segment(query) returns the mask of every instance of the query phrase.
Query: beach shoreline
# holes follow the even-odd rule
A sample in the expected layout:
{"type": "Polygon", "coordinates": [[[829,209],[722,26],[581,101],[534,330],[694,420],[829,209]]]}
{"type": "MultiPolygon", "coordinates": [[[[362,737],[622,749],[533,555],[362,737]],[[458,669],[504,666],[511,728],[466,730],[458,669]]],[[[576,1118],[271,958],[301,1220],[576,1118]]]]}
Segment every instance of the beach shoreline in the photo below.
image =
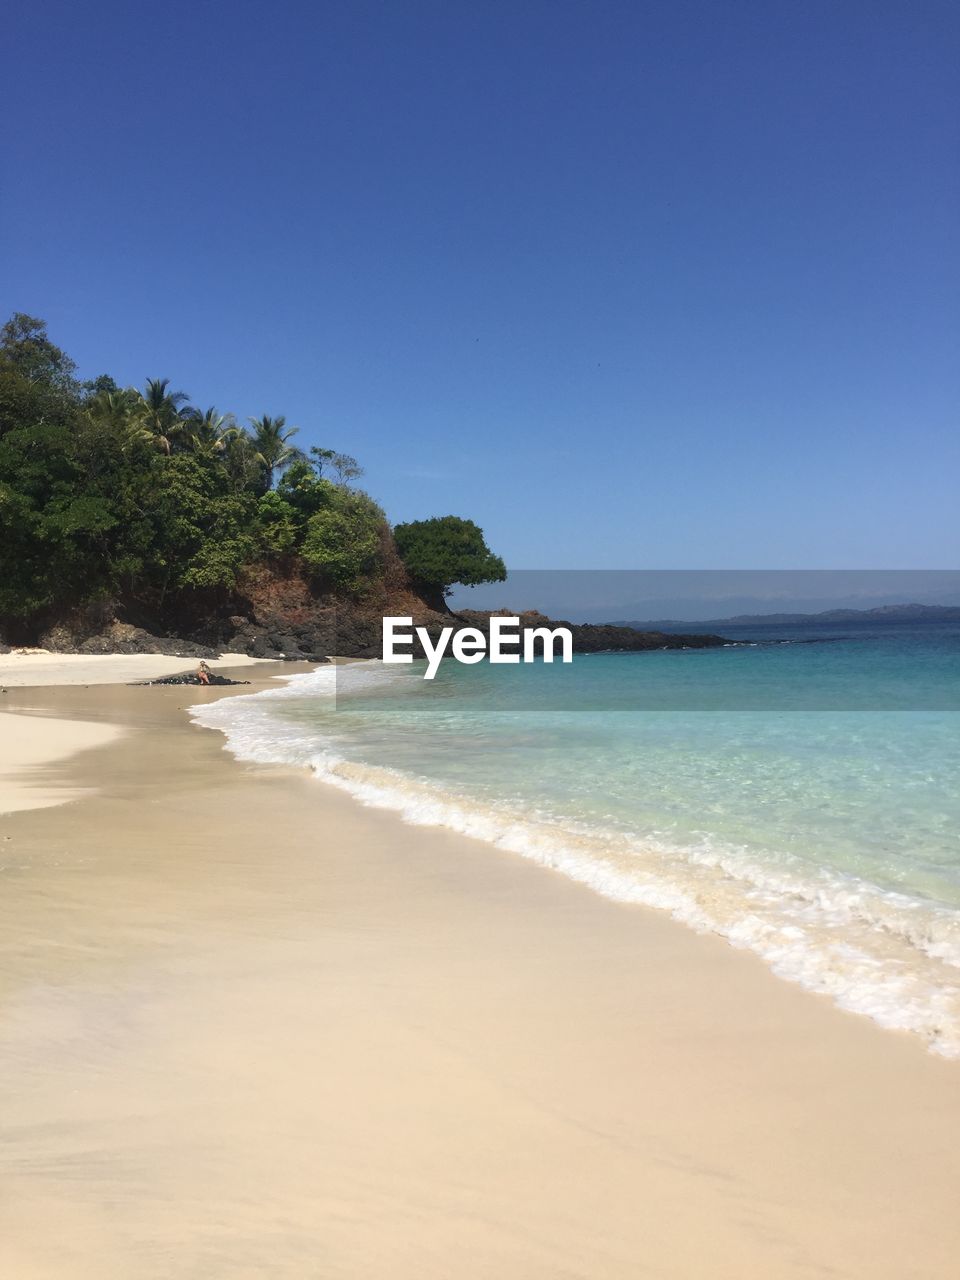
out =
{"type": "Polygon", "coordinates": [[[280,663],[242,673],[250,688],[83,686],[10,689],[2,710],[39,725],[45,717],[120,731],[59,762],[42,785],[69,789],[68,803],[0,816],[3,867],[0,1059],[8,1100],[0,1175],[0,1270],[21,1280],[325,1275],[524,1280],[674,1277],[953,1276],[960,1245],[953,1204],[960,1174],[958,1066],[776,978],[758,960],[641,907],[618,904],[508,853],[447,831],[409,826],[289,767],[241,765],[224,750],[220,734],[189,723],[188,705],[253,690],[309,667],[280,663]]]}
{"type": "MultiPolygon", "coordinates": [[[[137,654],[88,654],[66,653],[40,649],[22,649],[0,654],[0,689],[112,684],[132,684],[197,669],[198,660],[190,657],[147,653],[137,654]]],[[[218,659],[211,659],[209,664],[213,670],[233,670],[236,678],[248,678],[252,671],[305,665],[251,657],[246,655],[225,653],[218,659]]]]}
{"type": "Polygon", "coordinates": [[[34,716],[24,711],[16,713],[0,711],[0,816],[25,809],[44,808],[78,798],[81,791],[58,782],[52,766],[68,763],[76,753],[108,744],[123,732],[117,726],[57,718],[48,715],[34,716]]]}
{"type": "MultiPolygon", "coordinates": [[[[196,669],[196,662],[189,658],[155,654],[109,655],[85,655],[26,649],[0,654],[0,785],[0,816],[25,809],[50,807],[78,798],[85,792],[65,785],[54,766],[66,765],[76,753],[107,744],[123,733],[122,727],[96,719],[58,719],[46,707],[34,708],[19,698],[8,697],[9,691],[133,684],[196,669]]],[[[261,672],[265,666],[282,669],[289,664],[231,654],[211,662],[211,670],[222,671],[229,668],[233,679],[247,680],[252,669],[261,672]]],[[[296,664],[296,671],[304,670],[303,664],[296,664]]]]}

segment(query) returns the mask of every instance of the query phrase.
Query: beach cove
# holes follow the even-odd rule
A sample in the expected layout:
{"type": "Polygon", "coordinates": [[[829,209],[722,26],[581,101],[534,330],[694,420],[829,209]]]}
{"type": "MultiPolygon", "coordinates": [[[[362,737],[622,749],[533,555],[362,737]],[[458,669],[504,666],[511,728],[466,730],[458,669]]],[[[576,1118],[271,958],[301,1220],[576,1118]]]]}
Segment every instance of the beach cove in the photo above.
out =
{"type": "MultiPolygon", "coordinates": [[[[0,1064],[4,1086],[0,1270],[21,1280],[198,1277],[552,1277],[952,1277],[960,1245],[954,1202],[960,1179],[960,1078],[957,1064],[929,1055],[916,1037],[886,1032],[774,977],[760,961],[643,908],[610,902],[556,874],[462,835],[409,826],[289,767],[237,764],[218,733],[191,725],[185,707],[226,691],[108,685],[8,689],[3,718],[110,726],[111,738],[33,774],[45,791],[68,788],[69,803],[0,817],[3,872],[0,1064]]],[[[299,669],[288,664],[236,672],[257,688],[299,669]]]]}

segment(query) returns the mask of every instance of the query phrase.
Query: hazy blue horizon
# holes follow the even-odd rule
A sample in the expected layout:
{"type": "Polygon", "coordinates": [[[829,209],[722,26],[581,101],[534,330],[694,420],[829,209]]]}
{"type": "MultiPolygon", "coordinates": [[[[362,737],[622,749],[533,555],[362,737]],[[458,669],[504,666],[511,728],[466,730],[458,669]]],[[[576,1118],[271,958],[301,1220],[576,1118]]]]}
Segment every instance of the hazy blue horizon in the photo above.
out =
{"type": "Polygon", "coordinates": [[[549,615],[574,621],[639,621],[668,620],[699,622],[745,614],[813,613],[846,608],[866,610],[887,605],[928,604],[960,607],[960,571],[916,570],[563,570],[545,569],[510,572],[506,583],[455,589],[450,599],[451,607],[469,609],[511,608],[520,611],[534,607],[549,615]]]}

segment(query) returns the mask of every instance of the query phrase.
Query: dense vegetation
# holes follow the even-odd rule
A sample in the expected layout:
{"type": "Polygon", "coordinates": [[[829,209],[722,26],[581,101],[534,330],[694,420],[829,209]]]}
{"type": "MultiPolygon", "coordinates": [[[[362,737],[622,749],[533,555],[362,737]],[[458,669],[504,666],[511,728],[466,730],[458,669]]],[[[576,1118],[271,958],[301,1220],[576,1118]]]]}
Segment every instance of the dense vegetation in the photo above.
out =
{"type": "MultiPolygon", "coordinates": [[[[353,484],[363,472],[353,457],[327,449],[299,450],[283,417],[261,416],[244,428],[229,414],[195,407],[165,379],[147,381],[143,391],[118,386],[110,376],[80,382],[74,362],[49,339],[44,322],[18,313],[0,330],[0,623],[22,627],[92,602],[131,601],[157,618],[170,618],[199,595],[208,600],[233,593],[251,565],[295,563],[322,591],[361,594],[378,580],[391,536],[382,508],[353,484]]],[[[481,532],[472,522],[448,518],[401,527],[417,581],[444,589],[454,582],[503,577],[503,564],[487,550],[481,532]]]]}

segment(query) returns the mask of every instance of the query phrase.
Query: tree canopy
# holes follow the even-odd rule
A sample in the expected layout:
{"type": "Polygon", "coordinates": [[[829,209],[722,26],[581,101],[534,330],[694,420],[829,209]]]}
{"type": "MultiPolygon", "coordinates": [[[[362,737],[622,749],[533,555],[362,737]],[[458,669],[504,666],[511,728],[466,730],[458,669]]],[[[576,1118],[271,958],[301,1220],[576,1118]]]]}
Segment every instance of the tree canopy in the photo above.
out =
{"type": "Polygon", "coordinates": [[[473,521],[450,515],[397,525],[394,530],[396,546],[406,568],[416,583],[430,590],[440,590],[446,596],[454,584],[473,586],[486,582],[505,581],[506,571],[503,560],[488,549],[482,530],[473,521]]]}
{"type": "MultiPolygon", "coordinates": [[[[351,454],[314,447],[308,456],[292,442],[297,432],[281,415],[260,415],[247,430],[215,406],[199,409],[167,378],[147,379],[142,390],[121,386],[107,374],[82,383],[72,360],[50,340],[42,320],[18,312],[0,331],[0,632],[34,635],[48,622],[90,602],[123,602],[173,628],[182,609],[197,614],[196,604],[225,602],[241,587],[245,571],[265,562],[304,573],[322,591],[362,593],[382,576],[390,533],[382,508],[352,485],[363,471],[351,454]]],[[[396,540],[413,579],[430,587],[503,578],[503,563],[486,548],[481,531],[469,521],[447,517],[398,527],[396,540]]]]}

